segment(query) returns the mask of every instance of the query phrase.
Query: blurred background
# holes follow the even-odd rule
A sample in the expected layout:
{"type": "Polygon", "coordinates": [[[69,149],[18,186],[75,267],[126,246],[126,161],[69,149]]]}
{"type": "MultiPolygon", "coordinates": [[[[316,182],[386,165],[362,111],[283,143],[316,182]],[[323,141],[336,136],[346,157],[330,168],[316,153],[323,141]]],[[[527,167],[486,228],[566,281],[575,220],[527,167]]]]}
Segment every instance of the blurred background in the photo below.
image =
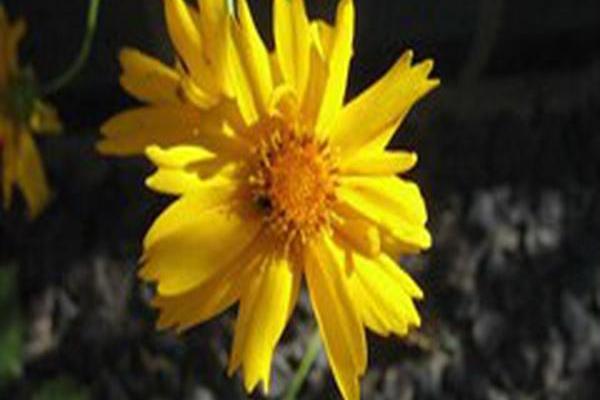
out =
{"type": "MultiPolygon", "coordinates": [[[[417,59],[434,58],[442,86],[415,108],[391,146],[418,151],[421,162],[411,175],[422,186],[428,206],[435,246],[422,256],[404,260],[407,269],[425,289],[427,299],[419,304],[424,326],[406,339],[370,337],[370,366],[362,384],[364,399],[600,399],[600,2],[596,0],[467,0],[448,2],[429,0],[355,0],[357,11],[356,50],[351,72],[349,98],[381,76],[404,50],[414,48],[417,59]]],[[[144,159],[102,159],[94,150],[100,124],[116,112],[135,103],[118,87],[117,50],[130,45],[168,61],[172,59],[160,0],[104,0],[101,5],[98,30],[88,65],[71,85],[49,99],[58,107],[67,131],[59,138],[38,138],[54,193],[53,203],[39,219],[28,224],[21,201],[9,212],[0,211],[0,399],[245,399],[239,379],[228,380],[224,372],[231,340],[234,310],[179,337],[152,329],[156,314],[149,306],[150,290],[135,279],[142,235],[169,199],[147,191],[142,182],[151,168],[144,159]]],[[[42,84],[59,75],[78,53],[84,33],[87,1],[3,0],[11,16],[26,17],[30,30],[21,48],[22,64],[32,64],[42,84]]],[[[303,355],[313,324],[307,300],[303,298],[274,359],[271,398],[280,397],[303,355]]],[[[319,357],[300,395],[307,400],[339,398],[324,357],[319,357]]],[[[250,1],[265,38],[270,43],[270,0],[250,1]]],[[[332,20],[336,0],[306,0],[311,14],[332,20]]]]}

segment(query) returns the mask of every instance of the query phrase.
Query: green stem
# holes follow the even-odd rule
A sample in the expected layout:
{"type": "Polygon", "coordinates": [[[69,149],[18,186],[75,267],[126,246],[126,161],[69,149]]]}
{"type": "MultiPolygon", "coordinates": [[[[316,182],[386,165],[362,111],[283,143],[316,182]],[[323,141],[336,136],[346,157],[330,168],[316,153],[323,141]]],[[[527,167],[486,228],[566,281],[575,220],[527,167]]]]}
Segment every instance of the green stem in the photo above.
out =
{"type": "Polygon", "coordinates": [[[86,30],[81,49],[77,57],[68,69],[64,73],[53,80],[44,87],[42,91],[44,95],[52,94],[60,90],[74,79],[85,65],[89,57],[97,26],[98,12],[101,0],[90,0],[87,16],[86,25],[86,30]]]}
{"type": "Polygon", "coordinates": [[[321,343],[319,329],[315,328],[314,332],[311,337],[305,354],[282,400],[296,400],[303,384],[306,379],[311,368],[321,350],[321,343]]]}

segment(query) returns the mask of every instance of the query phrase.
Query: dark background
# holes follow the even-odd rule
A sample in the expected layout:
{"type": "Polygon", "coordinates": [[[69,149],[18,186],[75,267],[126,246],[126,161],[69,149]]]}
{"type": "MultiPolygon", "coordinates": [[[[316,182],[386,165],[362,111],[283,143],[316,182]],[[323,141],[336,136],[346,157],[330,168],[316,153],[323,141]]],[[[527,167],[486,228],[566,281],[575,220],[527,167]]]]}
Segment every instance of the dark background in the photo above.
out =
{"type": "MultiPolygon", "coordinates": [[[[384,73],[404,49],[413,48],[418,59],[433,58],[443,85],[416,107],[392,145],[417,150],[421,162],[412,176],[421,184],[430,210],[434,247],[424,255],[403,262],[427,292],[421,307],[424,325],[405,340],[370,337],[370,367],[362,384],[364,399],[600,399],[600,3],[596,0],[475,0],[453,1],[415,0],[356,0],[357,27],[349,96],[353,96],[384,73]]],[[[59,108],[67,130],[62,137],[39,139],[56,198],[41,218],[28,225],[20,203],[0,218],[0,398],[14,399],[244,399],[240,381],[224,376],[235,313],[231,312],[180,337],[153,331],[154,312],[148,307],[149,289],[136,282],[135,273],[141,238],[154,217],[169,200],[144,189],[143,180],[151,168],[145,160],[102,159],[94,150],[98,125],[119,110],[134,104],[118,87],[117,49],[127,44],[169,61],[171,52],[165,31],[161,0],[103,0],[91,59],[83,72],[70,86],[49,99],[59,108]]],[[[26,17],[30,31],[22,47],[22,64],[32,63],[42,84],[61,73],[77,54],[83,34],[87,1],[4,0],[10,15],[26,17]]],[[[275,356],[271,396],[280,396],[302,356],[313,321],[304,298],[275,356]]],[[[301,395],[309,400],[338,397],[324,357],[319,358],[301,395]]],[[[251,1],[267,42],[270,30],[270,0],[251,1]]],[[[306,0],[312,15],[332,17],[335,0],[306,0]]]]}

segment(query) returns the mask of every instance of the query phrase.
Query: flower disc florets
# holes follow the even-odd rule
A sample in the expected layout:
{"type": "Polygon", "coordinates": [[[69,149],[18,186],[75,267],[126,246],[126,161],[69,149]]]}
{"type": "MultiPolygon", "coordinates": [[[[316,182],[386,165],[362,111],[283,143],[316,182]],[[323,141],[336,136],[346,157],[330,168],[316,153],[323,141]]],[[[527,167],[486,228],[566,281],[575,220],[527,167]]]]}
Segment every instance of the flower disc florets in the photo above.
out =
{"type": "Polygon", "coordinates": [[[318,142],[313,136],[299,136],[292,132],[284,130],[283,132],[276,132],[257,147],[258,165],[250,180],[256,204],[264,213],[267,221],[276,232],[285,236],[288,241],[298,238],[304,241],[329,223],[331,205],[335,200],[335,194],[337,170],[327,142],[318,142]]]}

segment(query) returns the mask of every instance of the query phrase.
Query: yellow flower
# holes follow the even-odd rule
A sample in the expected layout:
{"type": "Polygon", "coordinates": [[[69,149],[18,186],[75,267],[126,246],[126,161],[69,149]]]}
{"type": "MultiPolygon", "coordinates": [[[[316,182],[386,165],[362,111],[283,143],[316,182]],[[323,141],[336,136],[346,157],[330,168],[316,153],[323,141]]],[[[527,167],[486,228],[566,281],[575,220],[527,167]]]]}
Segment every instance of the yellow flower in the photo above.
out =
{"type": "Polygon", "coordinates": [[[27,203],[30,218],[34,218],[42,211],[49,199],[50,193],[46,179],[41,158],[32,137],[32,133],[57,133],[61,128],[55,109],[39,100],[36,84],[32,72],[28,70],[20,70],[18,60],[18,45],[26,30],[25,22],[21,19],[11,24],[2,5],[0,3],[0,144],[2,193],[4,208],[9,208],[12,200],[13,185],[17,185],[21,190],[27,203]]]}
{"type": "Polygon", "coordinates": [[[349,103],[343,104],[354,35],[354,8],[351,0],[340,1],[334,27],[323,21],[308,21],[302,0],[274,0],[275,52],[270,54],[260,38],[245,0],[238,0],[237,17],[228,17],[222,0],[201,0],[199,15],[181,0],[166,0],[165,7],[170,34],[180,58],[174,70],[129,49],[122,54],[124,87],[149,106],[119,114],[104,125],[102,151],[122,155],[145,151],[159,169],[146,182],[154,190],[179,197],[154,223],[145,237],[141,278],[158,283],[154,305],[161,310],[158,327],[184,330],[210,318],[239,302],[229,374],[243,368],[245,389],[252,391],[261,380],[267,392],[272,354],[295,305],[304,277],[332,371],[345,399],[359,399],[359,377],[364,373],[367,361],[365,327],[381,335],[404,335],[421,321],[412,300],[424,296],[419,287],[394,261],[400,254],[416,253],[431,246],[425,205],[417,185],[395,175],[411,170],[418,158],[413,152],[386,150],[386,146],[414,103],[440,83],[428,77],[434,64],[430,60],[413,65],[411,52],[406,52],[382,78],[349,103]],[[209,34],[217,27],[224,30],[217,36],[209,34]]]}

